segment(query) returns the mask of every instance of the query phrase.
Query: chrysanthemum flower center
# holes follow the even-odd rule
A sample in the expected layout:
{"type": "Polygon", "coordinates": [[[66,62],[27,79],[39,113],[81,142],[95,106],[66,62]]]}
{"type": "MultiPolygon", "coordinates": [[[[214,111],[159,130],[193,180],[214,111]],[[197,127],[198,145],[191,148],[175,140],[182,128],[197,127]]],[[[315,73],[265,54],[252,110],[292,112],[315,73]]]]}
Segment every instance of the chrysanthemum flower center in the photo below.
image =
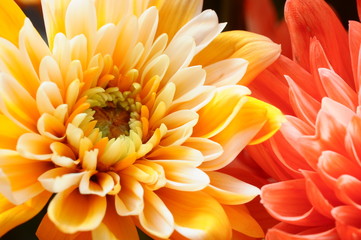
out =
{"type": "Polygon", "coordinates": [[[120,92],[117,87],[113,87],[105,89],[99,87],[91,89],[87,94],[88,96],[88,101],[91,106],[90,113],[97,122],[95,126],[97,128],[101,131],[103,137],[116,138],[123,135],[129,136],[130,130],[134,130],[141,124],[139,120],[140,118],[140,111],[142,104],[137,99],[137,94],[140,90],[140,85],[135,82],[132,86],[130,91],[120,92]]]}

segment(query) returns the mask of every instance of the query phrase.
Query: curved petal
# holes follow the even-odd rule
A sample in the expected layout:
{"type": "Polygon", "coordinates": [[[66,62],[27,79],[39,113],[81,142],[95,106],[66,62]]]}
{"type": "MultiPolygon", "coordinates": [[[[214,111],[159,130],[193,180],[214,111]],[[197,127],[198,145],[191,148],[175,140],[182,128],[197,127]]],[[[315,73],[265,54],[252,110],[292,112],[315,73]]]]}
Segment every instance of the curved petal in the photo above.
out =
{"type": "Polygon", "coordinates": [[[221,205],[214,199],[204,192],[185,192],[162,188],[157,193],[164,202],[174,216],[175,226],[175,230],[186,238],[195,240],[208,239],[231,239],[231,226],[227,217],[221,205]]]}
{"type": "Polygon", "coordinates": [[[157,196],[157,194],[149,190],[145,189],[144,196],[144,209],[139,215],[139,220],[142,227],[147,231],[153,235],[160,238],[167,238],[171,235],[174,230],[174,220],[172,214],[162,200],[162,199],[157,196]]]}
{"type": "Polygon", "coordinates": [[[316,211],[311,204],[308,199],[305,186],[305,179],[296,179],[267,185],[263,186],[261,190],[261,195],[262,201],[265,207],[271,215],[277,219],[282,221],[288,223],[306,226],[318,226],[329,223],[333,221],[325,217],[316,211]]]}
{"type": "Polygon", "coordinates": [[[105,214],[106,208],[106,198],[95,195],[88,195],[80,194],[78,190],[73,188],[57,194],[52,200],[49,205],[48,210],[48,215],[50,219],[59,229],[65,233],[74,233],[78,231],[88,231],[97,228],[102,221],[105,214]]]}
{"type": "Polygon", "coordinates": [[[52,157],[52,152],[50,148],[50,146],[53,142],[52,140],[41,135],[34,133],[26,133],[21,136],[18,141],[17,146],[17,151],[23,156],[27,158],[47,161],[48,160],[52,157]]]}
{"type": "MultiPolygon", "coordinates": [[[[213,160],[204,162],[200,168],[210,170],[219,169],[235,159],[235,158],[244,147],[249,144],[255,144],[264,141],[270,137],[280,128],[281,124],[284,120],[284,117],[278,109],[270,105],[256,99],[247,97],[245,102],[225,128],[212,138],[210,139],[222,145],[224,152],[221,156],[213,160]]],[[[200,119],[202,119],[203,115],[200,115],[200,119]]],[[[211,118],[210,121],[214,121],[211,118]]]]}
{"type": "Polygon", "coordinates": [[[361,229],[360,231],[361,225],[361,211],[351,206],[341,206],[337,207],[332,210],[332,214],[336,220],[336,229],[339,235],[343,237],[345,239],[351,239],[353,240],[360,239],[361,235],[361,229]]]}
{"type": "Polygon", "coordinates": [[[0,13],[0,29],[2,29],[0,33],[0,37],[4,38],[8,40],[17,45],[18,41],[19,32],[22,27],[24,23],[25,17],[25,15],[17,4],[12,0],[3,0],[2,2],[1,0],[0,13]]]}
{"type": "Polygon", "coordinates": [[[54,193],[61,192],[71,187],[79,184],[82,177],[85,173],[86,172],[81,172],[77,173],[72,169],[61,167],[57,167],[59,168],[54,168],[48,171],[43,174],[38,178],[39,182],[41,182],[42,186],[47,190],[54,193]]]}
{"type": "Polygon", "coordinates": [[[338,240],[339,237],[335,228],[325,227],[306,228],[287,224],[281,223],[278,224],[267,232],[266,238],[270,240],[315,240],[313,239],[322,240],[338,240]]]}
{"type": "Polygon", "coordinates": [[[196,55],[191,64],[192,65],[201,65],[206,66],[228,58],[242,58],[248,61],[249,64],[246,73],[239,83],[240,84],[245,85],[249,83],[261,72],[279,57],[281,50],[280,46],[274,43],[268,38],[254,33],[243,31],[231,31],[229,32],[224,32],[220,34],[204,49],[200,53],[196,55]]]}
{"type": "Polygon", "coordinates": [[[216,200],[222,204],[232,205],[236,205],[245,203],[250,201],[260,194],[260,190],[258,188],[224,173],[213,171],[215,172],[206,172],[210,179],[210,183],[204,191],[213,196],[216,200]]]}
{"type": "Polygon", "coordinates": [[[53,167],[50,162],[42,161],[31,160],[21,157],[18,153],[14,151],[4,150],[0,150],[0,192],[10,201],[15,204],[21,204],[36,196],[41,193],[44,189],[38,180],[39,176],[53,167]]]}
{"type": "Polygon", "coordinates": [[[45,206],[51,195],[51,193],[44,191],[44,192],[35,197],[20,205],[14,205],[7,200],[4,196],[0,195],[0,226],[1,224],[0,232],[0,236],[4,235],[8,231],[13,228],[27,221],[32,218],[41,211],[41,209],[45,206]]]}
{"type": "Polygon", "coordinates": [[[134,215],[138,214],[143,210],[144,206],[143,195],[144,197],[144,190],[142,186],[138,181],[133,178],[129,176],[124,175],[124,176],[120,175],[120,181],[121,189],[119,193],[115,197],[115,208],[118,215],[123,216],[134,215]]]}
{"type": "Polygon", "coordinates": [[[223,205],[223,207],[228,217],[233,229],[241,233],[250,237],[258,238],[262,238],[264,237],[264,233],[261,227],[257,222],[251,215],[245,205],[239,205],[233,206],[223,205]]]}

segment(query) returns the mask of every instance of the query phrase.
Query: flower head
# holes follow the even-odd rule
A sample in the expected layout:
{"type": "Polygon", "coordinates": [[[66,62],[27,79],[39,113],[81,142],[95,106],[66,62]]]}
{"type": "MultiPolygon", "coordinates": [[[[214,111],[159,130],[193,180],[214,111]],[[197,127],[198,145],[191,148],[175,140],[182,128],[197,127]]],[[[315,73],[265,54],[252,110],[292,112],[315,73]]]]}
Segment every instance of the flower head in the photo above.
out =
{"type": "Polygon", "coordinates": [[[237,31],[219,34],[224,28],[212,10],[201,12],[202,1],[192,1],[42,0],[48,45],[41,37],[12,0],[2,0],[0,10],[0,139],[0,181],[1,203],[5,206],[0,214],[1,234],[32,217],[49,201],[47,212],[37,232],[39,239],[78,238],[113,239],[137,239],[136,226],[154,238],[191,239],[231,239],[232,233],[262,238],[263,231],[242,204],[251,200],[260,193],[258,188],[218,171],[232,161],[247,144],[256,144],[268,138],[278,129],[283,118],[279,110],[250,96],[250,89],[234,84],[248,82],[279,56],[279,47],[266,38],[255,34],[237,31]]]}
{"type": "Polygon", "coordinates": [[[257,96],[274,104],[288,114],[287,121],[276,136],[261,146],[248,147],[248,151],[263,169],[278,182],[263,186],[261,197],[264,205],[271,215],[281,222],[267,233],[267,239],[361,239],[361,206],[359,189],[361,185],[360,138],[361,123],[360,100],[360,64],[361,22],[350,21],[348,34],[331,8],[323,0],[287,0],[285,8],[285,17],[290,33],[294,60],[282,57],[266,71],[262,73],[251,88],[257,96]],[[268,163],[263,163],[266,157],[268,163]]]}

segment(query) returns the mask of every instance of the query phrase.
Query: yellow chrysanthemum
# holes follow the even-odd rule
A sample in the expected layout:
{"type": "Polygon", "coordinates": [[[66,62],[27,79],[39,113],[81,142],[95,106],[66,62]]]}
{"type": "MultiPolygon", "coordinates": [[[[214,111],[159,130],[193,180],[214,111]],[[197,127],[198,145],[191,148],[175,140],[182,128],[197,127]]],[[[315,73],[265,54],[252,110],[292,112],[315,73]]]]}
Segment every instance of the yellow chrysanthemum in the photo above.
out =
{"type": "Polygon", "coordinates": [[[209,10],[201,12],[202,0],[151,1],[85,0],[43,0],[42,5],[45,21],[48,45],[44,42],[30,22],[12,0],[0,0],[0,194],[0,236],[17,225],[33,217],[49,201],[47,212],[36,234],[41,239],[85,238],[102,239],[137,239],[136,226],[157,239],[231,239],[233,230],[252,237],[262,237],[264,233],[242,204],[251,200],[259,194],[259,189],[218,171],[229,163],[248,144],[257,143],[269,137],[278,129],[283,118],[280,112],[271,106],[248,96],[251,92],[237,82],[247,83],[279,55],[279,47],[263,36],[239,31],[220,34],[225,24],[219,24],[216,14],[209,10]]]}

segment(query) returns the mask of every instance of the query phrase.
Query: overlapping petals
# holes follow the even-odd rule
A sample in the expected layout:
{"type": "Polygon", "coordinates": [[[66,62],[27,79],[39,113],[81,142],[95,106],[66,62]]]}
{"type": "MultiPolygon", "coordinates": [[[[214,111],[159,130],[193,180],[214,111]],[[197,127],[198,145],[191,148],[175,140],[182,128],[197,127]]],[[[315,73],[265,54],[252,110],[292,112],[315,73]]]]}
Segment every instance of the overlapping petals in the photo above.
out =
{"type": "Polygon", "coordinates": [[[259,188],[217,171],[230,163],[248,144],[257,144],[269,138],[279,129],[284,118],[278,109],[252,97],[248,88],[236,84],[241,81],[248,82],[278,57],[280,48],[267,38],[245,32],[220,33],[226,24],[219,23],[215,12],[208,10],[201,12],[202,1],[126,1],[42,0],[47,38],[46,44],[29,21],[11,0],[1,1],[1,9],[11,9],[7,15],[0,15],[0,26],[7,24],[14,26],[0,37],[0,115],[0,137],[9,141],[0,144],[0,191],[12,205],[4,206],[5,211],[17,211],[27,207],[32,209],[19,220],[9,218],[6,212],[0,216],[0,222],[9,219],[6,231],[37,214],[47,201],[40,196],[54,194],[47,208],[47,212],[37,232],[39,239],[87,238],[100,239],[137,239],[137,227],[156,239],[231,239],[233,233],[253,237],[263,237],[262,230],[243,204],[259,195],[259,188]],[[235,221],[240,216],[249,229],[235,221]],[[227,48],[227,53],[216,56],[227,48]],[[39,207],[30,208],[39,201],[39,207]],[[9,21],[8,14],[14,15],[9,21]]]}
{"type": "Polygon", "coordinates": [[[261,194],[262,202],[270,214],[281,222],[267,232],[266,239],[360,239],[359,203],[360,195],[357,190],[361,181],[360,142],[360,83],[359,60],[361,36],[360,31],[360,23],[353,21],[349,23],[349,33],[344,29],[331,8],[323,0],[311,1],[287,0],[285,8],[285,18],[290,32],[293,54],[293,61],[283,56],[264,72],[259,77],[251,86],[256,96],[279,107],[288,114],[287,121],[273,138],[265,144],[248,147],[248,152],[259,165],[277,182],[264,186],[261,194]]]}

